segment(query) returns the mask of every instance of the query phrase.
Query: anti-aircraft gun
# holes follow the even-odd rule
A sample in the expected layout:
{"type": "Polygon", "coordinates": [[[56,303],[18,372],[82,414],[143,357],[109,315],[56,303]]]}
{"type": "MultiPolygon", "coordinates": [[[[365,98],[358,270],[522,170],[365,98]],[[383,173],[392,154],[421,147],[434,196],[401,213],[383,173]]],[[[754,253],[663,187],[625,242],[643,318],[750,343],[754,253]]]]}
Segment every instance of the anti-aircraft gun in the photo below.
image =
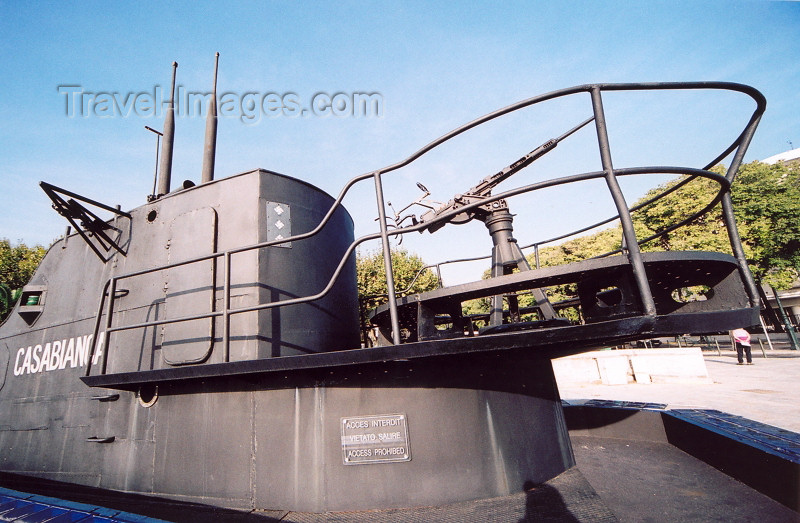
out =
{"type": "MultiPolygon", "coordinates": [[[[419,220],[428,232],[433,233],[448,224],[463,224],[475,219],[485,223],[493,242],[491,269],[491,278],[511,274],[516,270],[523,271],[530,270],[530,266],[513,235],[513,217],[505,199],[491,199],[492,191],[501,183],[521,171],[552,150],[562,141],[591,122],[595,118],[591,117],[558,137],[549,140],[516,161],[497,172],[481,180],[478,184],[461,194],[457,194],[446,203],[424,213],[419,220]],[[475,204],[469,210],[453,215],[453,211],[475,204]]],[[[541,321],[536,326],[564,324],[566,320],[556,317],[554,309],[541,289],[531,289],[541,321]]],[[[493,296],[488,325],[496,327],[503,323],[503,296],[493,296]]],[[[520,315],[516,293],[511,293],[506,296],[509,303],[509,324],[520,324],[520,315]]]]}
{"type": "MultiPolygon", "coordinates": [[[[593,116],[539,147],[442,205],[417,200],[429,209],[401,231],[437,231],[447,224],[463,224],[475,219],[484,222],[493,240],[491,279],[458,285],[392,300],[374,310],[371,317],[380,332],[378,343],[397,343],[397,331],[404,342],[526,331],[530,343],[612,345],[630,338],[635,330],[641,335],[668,335],[680,323],[686,331],[708,329],[708,319],[727,315],[731,324],[753,322],[752,312],[744,312],[759,301],[735,228],[728,189],[743,155],[741,145],[750,140],[751,132],[746,129],[736,142],[701,169],[660,166],[636,168],[615,168],[612,162],[602,98],[603,90],[624,90],[713,88],[731,84],[704,83],[696,84],[639,84],[583,86],[553,93],[504,108],[464,126],[432,143],[433,147],[470,128],[533,103],[581,92],[591,93],[593,116]],[[513,216],[508,207],[507,198],[553,186],[604,178],[618,213],[616,217],[560,237],[561,239],[618,219],[622,230],[621,247],[605,255],[560,267],[531,268],[512,234],[513,216]],[[493,195],[493,190],[502,182],[554,149],[560,142],[593,121],[596,125],[602,170],[540,181],[493,195]],[[642,252],[638,246],[695,220],[721,202],[736,261],[708,253],[642,252]],[[702,209],[648,238],[636,238],[631,213],[662,198],[700,176],[720,183],[720,193],[702,209]],[[617,178],[624,176],[661,173],[687,176],[679,185],[629,210],[617,178]],[[574,295],[557,305],[574,307],[580,320],[571,322],[557,315],[542,289],[565,284],[577,289],[574,295]],[[471,319],[463,315],[461,304],[473,298],[491,298],[487,328],[475,329],[471,319]],[[529,292],[535,300],[536,321],[521,321],[517,292],[529,292]],[[674,296],[689,287],[706,289],[702,300],[687,303],[674,296]],[[708,170],[733,151],[738,152],[724,177],[708,170]],[[503,310],[503,298],[507,298],[508,308],[503,310]],[[737,296],[736,302],[722,303],[737,296]],[[745,293],[734,290],[743,286],[745,293]]],[[[409,217],[396,215],[395,222],[405,222],[409,217]]]]}

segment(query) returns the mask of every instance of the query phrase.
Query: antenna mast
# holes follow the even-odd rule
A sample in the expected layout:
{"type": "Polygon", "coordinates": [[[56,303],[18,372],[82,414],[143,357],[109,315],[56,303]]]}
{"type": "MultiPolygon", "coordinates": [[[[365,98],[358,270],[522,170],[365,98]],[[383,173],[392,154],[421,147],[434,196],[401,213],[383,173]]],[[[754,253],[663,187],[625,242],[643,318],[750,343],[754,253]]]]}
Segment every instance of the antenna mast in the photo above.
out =
{"type": "Polygon", "coordinates": [[[216,141],[217,129],[217,73],[218,69],[219,51],[215,55],[215,64],[212,97],[209,103],[206,125],[205,141],[202,172],[201,177],[201,183],[211,182],[214,178],[216,141]]]}
{"type": "Polygon", "coordinates": [[[163,146],[160,167],[160,175],[158,189],[156,197],[160,197],[169,192],[170,188],[175,124],[174,123],[174,98],[175,88],[176,70],[178,66],[178,62],[173,62],[171,93],[170,99],[164,123],[163,136],[163,146]]]}

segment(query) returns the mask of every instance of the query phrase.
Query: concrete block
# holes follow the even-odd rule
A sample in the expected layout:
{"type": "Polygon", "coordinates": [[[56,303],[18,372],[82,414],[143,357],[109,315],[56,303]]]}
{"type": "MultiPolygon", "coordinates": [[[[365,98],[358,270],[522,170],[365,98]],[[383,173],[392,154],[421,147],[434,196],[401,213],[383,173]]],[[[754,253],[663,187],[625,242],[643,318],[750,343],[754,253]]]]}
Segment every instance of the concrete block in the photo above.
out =
{"type": "Polygon", "coordinates": [[[639,384],[660,383],[712,383],[699,347],[682,347],[684,348],[600,350],[565,357],[552,360],[553,369],[558,381],[562,383],[575,383],[621,385],[634,382],[639,384]]]}

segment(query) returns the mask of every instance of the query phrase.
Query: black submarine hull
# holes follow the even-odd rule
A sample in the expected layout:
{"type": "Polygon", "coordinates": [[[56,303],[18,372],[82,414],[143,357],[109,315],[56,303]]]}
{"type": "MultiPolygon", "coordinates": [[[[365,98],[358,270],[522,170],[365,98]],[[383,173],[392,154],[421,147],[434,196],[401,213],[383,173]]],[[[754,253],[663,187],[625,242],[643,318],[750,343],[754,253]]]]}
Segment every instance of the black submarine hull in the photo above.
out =
{"type": "Polygon", "coordinates": [[[184,265],[179,261],[243,244],[276,241],[274,222],[281,221],[286,238],[315,228],[332,199],[304,182],[264,171],[256,171],[175,192],[116,220],[117,242],[126,251],[100,263],[87,244],[74,235],[53,244],[25,292],[38,296],[37,305],[20,304],[0,330],[4,382],[0,394],[0,470],[115,491],[243,510],[279,508],[307,513],[432,505],[508,495],[522,490],[526,482],[546,482],[574,465],[549,359],[535,352],[518,350],[525,341],[497,345],[497,339],[451,341],[440,347],[413,345],[341,351],[359,345],[353,259],[352,255],[329,297],[276,310],[252,310],[224,319],[219,315],[173,323],[174,316],[216,311],[313,294],[338,267],[323,260],[348,260],[346,246],[352,242],[352,222],[343,210],[312,240],[294,241],[229,255],[227,262],[205,259],[184,265]],[[314,274],[300,268],[300,260],[318,259],[314,274]],[[119,278],[112,291],[103,285],[107,278],[119,278]],[[114,295],[114,309],[97,306],[114,295]],[[282,215],[273,213],[276,201],[284,207],[282,215]],[[136,330],[122,327],[153,322],[136,330]],[[509,350],[485,352],[504,345],[509,350]]]}
{"type": "MultiPolygon", "coordinates": [[[[577,465],[541,484],[526,483],[523,491],[506,496],[416,508],[317,513],[270,509],[233,510],[201,503],[171,500],[0,472],[0,497],[15,496],[17,502],[0,505],[0,516],[28,503],[31,511],[44,504],[64,510],[91,510],[74,502],[103,507],[96,512],[109,515],[121,510],[151,518],[180,522],[245,521],[340,522],[469,521],[635,521],[647,519],[676,521],[715,520],[795,522],[798,517],[798,472],[800,461],[798,435],[717,411],[687,410],[665,410],[665,405],[591,400],[564,403],[564,414],[577,465]]],[[[112,521],[129,521],[133,514],[112,521]]]]}

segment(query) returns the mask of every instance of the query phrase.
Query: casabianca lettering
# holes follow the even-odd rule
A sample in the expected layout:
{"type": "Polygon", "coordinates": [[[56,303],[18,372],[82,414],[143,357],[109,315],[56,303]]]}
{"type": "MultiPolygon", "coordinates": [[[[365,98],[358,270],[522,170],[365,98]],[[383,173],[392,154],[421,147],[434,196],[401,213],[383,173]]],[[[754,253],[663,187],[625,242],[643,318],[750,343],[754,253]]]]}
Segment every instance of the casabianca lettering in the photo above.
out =
{"type": "MultiPolygon", "coordinates": [[[[89,350],[94,335],[84,335],[75,337],[51,341],[44,344],[38,344],[25,347],[20,347],[17,351],[14,366],[14,376],[20,376],[24,374],[34,374],[47,371],[62,370],[68,367],[73,368],[86,366],[89,359],[89,350]]],[[[92,361],[93,365],[97,363],[99,358],[102,354],[104,337],[105,333],[101,332],[98,337],[97,349],[92,361]]]]}

